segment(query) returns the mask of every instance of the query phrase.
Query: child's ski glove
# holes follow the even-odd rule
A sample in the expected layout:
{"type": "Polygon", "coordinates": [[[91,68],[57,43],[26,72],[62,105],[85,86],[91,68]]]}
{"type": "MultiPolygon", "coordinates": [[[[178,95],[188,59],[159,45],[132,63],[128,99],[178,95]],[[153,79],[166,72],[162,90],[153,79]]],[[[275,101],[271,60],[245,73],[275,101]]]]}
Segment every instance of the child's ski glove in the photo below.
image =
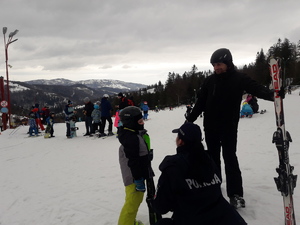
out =
{"type": "Polygon", "coordinates": [[[285,97],[285,88],[282,86],[280,89],[280,92],[279,90],[278,94],[283,100],[285,97]]]}
{"type": "Polygon", "coordinates": [[[141,192],[145,192],[146,190],[144,180],[144,178],[142,178],[138,180],[134,180],[134,182],[136,186],[136,190],[141,192]]]}

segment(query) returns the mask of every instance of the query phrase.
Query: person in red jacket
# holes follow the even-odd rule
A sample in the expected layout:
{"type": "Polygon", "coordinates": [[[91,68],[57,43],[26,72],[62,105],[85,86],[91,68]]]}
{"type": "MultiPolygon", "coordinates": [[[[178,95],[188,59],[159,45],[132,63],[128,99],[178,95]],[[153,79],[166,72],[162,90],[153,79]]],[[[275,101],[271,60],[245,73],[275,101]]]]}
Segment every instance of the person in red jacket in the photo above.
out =
{"type": "Polygon", "coordinates": [[[35,118],[37,126],[40,127],[40,128],[43,132],[45,129],[41,120],[41,113],[39,109],[39,105],[40,104],[36,103],[33,109],[32,108],[32,112],[35,114],[35,118]]]}

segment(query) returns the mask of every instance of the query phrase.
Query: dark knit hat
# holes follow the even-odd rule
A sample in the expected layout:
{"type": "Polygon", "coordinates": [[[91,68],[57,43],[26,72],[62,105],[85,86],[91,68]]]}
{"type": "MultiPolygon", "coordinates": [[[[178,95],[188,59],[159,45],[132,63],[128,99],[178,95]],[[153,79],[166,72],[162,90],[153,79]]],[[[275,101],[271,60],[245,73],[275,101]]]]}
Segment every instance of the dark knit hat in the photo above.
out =
{"type": "Polygon", "coordinates": [[[118,96],[123,97],[123,93],[121,91],[118,95],[118,96]]]}
{"type": "Polygon", "coordinates": [[[202,135],[200,127],[198,125],[188,122],[186,123],[184,123],[180,128],[176,129],[173,130],[172,133],[178,133],[178,137],[183,140],[186,144],[191,144],[202,140],[202,135]]]}

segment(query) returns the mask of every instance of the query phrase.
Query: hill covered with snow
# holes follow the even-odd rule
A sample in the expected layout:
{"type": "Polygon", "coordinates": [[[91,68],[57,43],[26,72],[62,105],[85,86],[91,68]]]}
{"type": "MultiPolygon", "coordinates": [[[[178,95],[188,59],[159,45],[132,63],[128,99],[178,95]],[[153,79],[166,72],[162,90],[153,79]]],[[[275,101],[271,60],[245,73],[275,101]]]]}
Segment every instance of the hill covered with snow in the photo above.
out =
{"type": "MultiPolygon", "coordinates": [[[[66,128],[64,123],[54,124],[55,138],[47,139],[42,137],[29,138],[27,134],[28,126],[22,126],[12,130],[5,130],[0,136],[0,224],[7,225],[116,225],[120,211],[123,205],[125,195],[118,160],[118,153],[119,143],[117,138],[111,137],[105,139],[89,137],[84,137],[85,129],[83,122],[78,122],[77,138],[69,139],[65,137],[66,128]]],[[[266,114],[256,114],[251,118],[244,118],[240,120],[238,138],[238,154],[240,166],[242,173],[246,204],[246,208],[237,209],[249,225],[260,225],[264,224],[277,225],[284,224],[283,206],[281,193],[277,191],[273,177],[278,177],[275,169],[278,165],[278,154],[275,146],[272,142],[272,136],[276,129],[273,103],[259,99],[260,109],[267,109],[266,114]]],[[[153,168],[156,174],[155,183],[160,175],[158,168],[160,163],[166,155],[174,154],[176,149],[175,142],[176,134],[171,133],[172,129],[179,127],[184,121],[185,105],[171,111],[163,110],[157,113],[150,110],[149,120],[144,124],[150,135],[154,152],[153,168]]],[[[299,89],[284,99],[286,128],[291,134],[293,141],[290,145],[290,162],[295,168],[294,174],[300,174],[300,125],[299,89]]],[[[300,188],[296,186],[294,196],[296,218],[300,222],[300,188]]],[[[148,225],[148,212],[145,200],[140,207],[137,218],[148,225]]],[[[225,189],[226,179],[222,185],[222,191],[226,198],[226,193],[225,189]]],[[[202,117],[195,122],[202,127],[202,117]]]]}

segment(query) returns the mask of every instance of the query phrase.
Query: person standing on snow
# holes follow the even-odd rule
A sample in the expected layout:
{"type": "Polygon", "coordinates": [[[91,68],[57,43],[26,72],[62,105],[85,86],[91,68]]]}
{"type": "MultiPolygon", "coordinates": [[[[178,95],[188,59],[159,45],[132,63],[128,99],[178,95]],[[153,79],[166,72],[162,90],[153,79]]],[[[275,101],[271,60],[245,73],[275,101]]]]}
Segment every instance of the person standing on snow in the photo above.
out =
{"type": "Polygon", "coordinates": [[[50,112],[48,117],[46,119],[46,126],[47,124],[46,130],[47,132],[47,128],[50,134],[50,137],[56,137],[52,134],[54,134],[54,129],[53,127],[55,122],[54,120],[54,116],[55,116],[54,112],[50,112]]]}
{"type": "Polygon", "coordinates": [[[76,113],[75,109],[74,111],[73,102],[70,100],[68,100],[68,104],[65,106],[64,111],[65,116],[66,130],[66,134],[67,138],[72,138],[71,135],[71,129],[70,122],[72,119],[72,118],[76,113]]]}
{"type": "Polygon", "coordinates": [[[221,192],[221,180],[219,171],[213,161],[206,152],[201,141],[202,139],[201,129],[198,125],[191,123],[185,123],[178,129],[173,130],[172,133],[177,133],[176,142],[177,147],[175,155],[166,156],[159,167],[162,172],[158,182],[156,196],[153,201],[153,205],[156,212],[161,214],[165,214],[171,210],[173,213],[172,218],[163,218],[157,225],[184,225],[191,224],[196,225],[200,224],[207,225],[245,225],[246,223],[236,210],[226,201],[221,192]]]}
{"type": "Polygon", "coordinates": [[[38,127],[36,123],[35,116],[36,115],[32,112],[33,113],[30,113],[28,122],[29,126],[29,137],[30,137],[34,136],[33,133],[34,131],[35,136],[39,136],[38,135],[38,127]]]}
{"type": "Polygon", "coordinates": [[[85,132],[84,136],[89,136],[93,134],[94,132],[92,121],[93,121],[91,114],[94,109],[94,105],[93,104],[87,96],[84,100],[85,105],[83,111],[83,112],[85,116],[85,120],[86,134],[85,132]]]}
{"type": "Polygon", "coordinates": [[[114,135],[112,131],[112,127],[113,123],[111,117],[112,106],[108,100],[109,96],[108,94],[104,94],[102,99],[101,100],[101,122],[100,133],[99,137],[106,136],[106,135],[104,132],[106,123],[107,120],[109,124],[108,129],[108,136],[110,136],[114,135]]]}
{"type": "Polygon", "coordinates": [[[93,122],[93,131],[96,132],[96,131],[100,132],[101,126],[101,112],[99,108],[101,107],[97,104],[94,104],[94,109],[91,114],[91,115],[93,122]]]}
{"type": "Polygon", "coordinates": [[[36,103],[32,111],[35,113],[35,118],[37,126],[40,127],[40,128],[43,132],[45,129],[41,120],[41,112],[39,108],[39,104],[37,103],[36,103]]]}
{"type": "Polygon", "coordinates": [[[144,193],[146,189],[145,186],[145,179],[155,176],[151,167],[151,161],[147,144],[143,137],[148,134],[144,127],[144,122],[141,109],[135,106],[129,106],[120,111],[120,118],[123,125],[119,128],[118,139],[121,144],[119,151],[119,159],[122,176],[125,187],[125,191],[126,195],[124,204],[119,217],[118,225],[141,225],[143,224],[135,219],[140,205],[143,199],[144,193]]]}
{"type": "Polygon", "coordinates": [[[128,103],[127,99],[121,91],[117,96],[119,100],[119,104],[115,106],[119,109],[117,110],[121,110],[126,107],[129,106],[128,103]]]}
{"type": "MultiPolygon", "coordinates": [[[[119,104],[115,106],[117,109],[116,113],[115,122],[117,124],[117,128],[119,131],[119,127],[123,125],[122,124],[119,118],[119,115],[122,109],[124,109],[126,107],[131,105],[129,101],[126,97],[121,91],[117,96],[119,100],[119,104]]],[[[132,104],[132,101],[131,102],[132,104]]]]}
{"type": "Polygon", "coordinates": [[[146,100],[142,106],[143,114],[144,114],[143,118],[144,120],[148,120],[148,115],[149,107],[147,102],[146,100]]]}
{"type": "Polygon", "coordinates": [[[42,111],[43,125],[47,125],[46,119],[48,118],[50,114],[50,110],[48,106],[47,105],[45,106],[40,110],[42,111]]]}
{"type": "Polygon", "coordinates": [[[220,172],[221,170],[221,160],[220,158],[221,146],[225,167],[227,194],[230,199],[230,203],[236,208],[240,202],[245,207],[243,196],[242,176],[239,166],[238,159],[236,155],[238,124],[240,116],[240,107],[244,91],[263,99],[273,101],[274,97],[274,92],[253,80],[245,74],[236,71],[232,58],[231,52],[227,48],[222,48],[215,51],[212,55],[210,61],[214,69],[214,73],[205,79],[197,95],[197,100],[192,112],[186,118],[188,122],[194,122],[201,113],[204,112],[204,122],[205,139],[209,153],[217,165],[220,172]],[[220,108],[225,109],[220,114],[220,108]]]}

